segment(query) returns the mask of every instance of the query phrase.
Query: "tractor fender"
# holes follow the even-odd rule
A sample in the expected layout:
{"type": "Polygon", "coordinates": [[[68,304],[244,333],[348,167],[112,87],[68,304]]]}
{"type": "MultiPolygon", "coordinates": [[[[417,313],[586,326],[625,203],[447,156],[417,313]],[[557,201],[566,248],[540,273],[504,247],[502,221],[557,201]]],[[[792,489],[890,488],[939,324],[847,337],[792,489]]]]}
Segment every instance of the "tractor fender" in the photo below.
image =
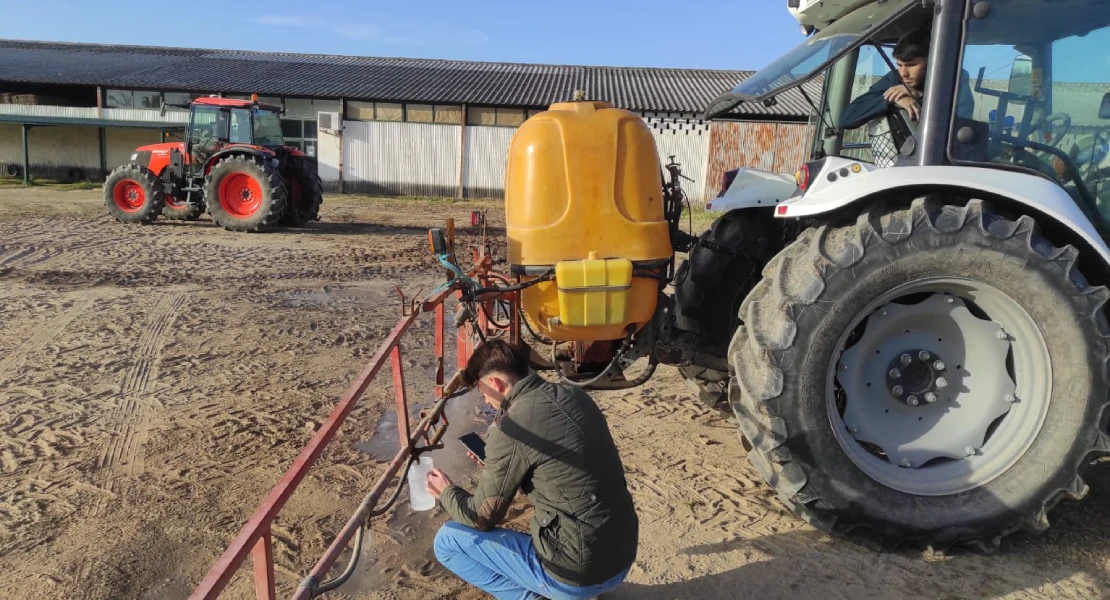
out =
{"type": "Polygon", "coordinates": [[[1092,252],[1098,256],[1103,276],[1110,280],[1110,249],[1072,197],[1060,185],[1043,177],[995,168],[942,166],[903,166],[888,168],[876,168],[870,164],[848,159],[829,157],[818,171],[810,175],[811,185],[806,191],[782,202],[775,210],[776,218],[807,218],[834,212],[855,205],[861,205],[892,194],[954,193],[995,202],[1001,208],[1035,217],[1044,226],[1054,225],[1056,233],[1067,235],[1070,239],[1057,241],[1072,243],[1081,251],[1092,252]]]}
{"type": "Polygon", "coordinates": [[[207,174],[218,161],[228,156],[243,155],[255,156],[265,160],[275,159],[276,155],[274,152],[265,148],[243,145],[234,145],[221,149],[208,158],[204,165],[203,173],[207,174]]]}

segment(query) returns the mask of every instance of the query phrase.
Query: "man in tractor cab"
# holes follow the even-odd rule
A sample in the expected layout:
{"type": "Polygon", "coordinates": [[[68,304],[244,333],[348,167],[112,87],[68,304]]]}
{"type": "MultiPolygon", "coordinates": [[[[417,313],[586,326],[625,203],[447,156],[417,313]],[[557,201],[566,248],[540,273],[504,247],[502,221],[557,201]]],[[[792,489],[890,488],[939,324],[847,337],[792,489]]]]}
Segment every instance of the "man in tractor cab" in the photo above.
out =
{"type": "MultiPolygon", "coordinates": [[[[921,27],[902,36],[896,45],[893,54],[898,70],[890,72],[873,85],[868,91],[851,102],[842,112],[841,125],[845,130],[858,128],[898,107],[905,109],[913,121],[920,120],[928,63],[930,31],[921,27]]],[[[974,108],[969,75],[963,70],[960,81],[961,90],[957,97],[957,116],[971,119],[974,108]]]]}
{"type": "Polygon", "coordinates": [[[433,543],[437,559],[456,575],[500,600],[587,600],[618,587],[628,574],[638,549],[638,520],[615,443],[600,408],[581,387],[549,382],[530,370],[525,353],[504,340],[489,340],[479,346],[463,371],[468,385],[479,389],[485,401],[499,411],[489,430],[484,466],[474,495],[459,487],[438,469],[429,474],[427,488],[451,518],[438,532],[433,543]],[[529,496],[536,509],[530,524],[531,536],[499,527],[519,489],[529,496]]]}

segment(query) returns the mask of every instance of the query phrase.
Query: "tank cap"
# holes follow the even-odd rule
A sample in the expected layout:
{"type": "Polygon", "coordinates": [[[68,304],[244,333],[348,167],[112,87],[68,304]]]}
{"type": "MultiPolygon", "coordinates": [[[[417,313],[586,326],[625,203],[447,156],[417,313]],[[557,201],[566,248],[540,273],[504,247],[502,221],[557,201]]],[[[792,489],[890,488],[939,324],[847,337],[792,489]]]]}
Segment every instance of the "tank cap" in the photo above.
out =
{"type": "Polygon", "coordinates": [[[572,101],[586,101],[586,92],[583,90],[576,90],[573,92],[572,101]]]}
{"type": "Polygon", "coordinates": [[[592,251],[592,250],[588,252],[588,259],[591,260],[598,260],[599,258],[599,253],[596,251],[592,251]]]}

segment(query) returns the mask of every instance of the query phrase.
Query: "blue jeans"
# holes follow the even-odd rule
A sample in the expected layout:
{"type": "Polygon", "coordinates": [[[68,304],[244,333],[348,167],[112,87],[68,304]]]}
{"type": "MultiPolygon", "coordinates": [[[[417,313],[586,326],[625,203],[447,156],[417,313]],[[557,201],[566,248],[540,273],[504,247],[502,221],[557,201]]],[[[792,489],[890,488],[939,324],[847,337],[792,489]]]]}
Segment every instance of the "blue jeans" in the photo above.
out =
{"type": "Polygon", "coordinates": [[[437,533],[434,542],[434,551],[439,562],[462,579],[494,596],[498,600],[534,600],[541,597],[553,600],[587,600],[618,587],[629,573],[627,569],[604,583],[587,587],[571,586],[552,579],[543,568],[529,535],[504,529],[496,529],[486,533],[449,520],[437,533]]]}

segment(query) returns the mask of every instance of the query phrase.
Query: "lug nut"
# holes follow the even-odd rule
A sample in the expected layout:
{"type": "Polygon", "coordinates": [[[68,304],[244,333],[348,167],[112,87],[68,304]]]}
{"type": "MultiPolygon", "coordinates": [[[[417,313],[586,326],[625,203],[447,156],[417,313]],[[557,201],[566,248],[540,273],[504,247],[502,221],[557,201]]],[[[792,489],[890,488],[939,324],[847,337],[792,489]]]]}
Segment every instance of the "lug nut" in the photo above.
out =
{"type": "Polygon", "coordinates": [[[911,460],[907,459],[903,459],[900,463],[902,467],[904,467],[908,468],[912,466],[911,460]]]}
{"type": "Polygon", "coordinates": [[[925,398],[926,402],[931,403],[933,403],[937,401],[937,397],[935,393],[931,392],[929,392],[925,394],[925,398]]]}
{"type": "Polygon", "coordinates": [[[931,354],[927,351],[926,350],[922,350],[919,354],[919,358],[923,361],[927,361],[931,358],[931,354]]]}
{"type": "Polygon", "coordinates": [[[943,389],[947,387],[948,383],[946,379],[947,378],[941,377],[936,380],[936,387],[939,389],[943,389]]]}
{"type": "Polygon", "coordinates": [[[952,304],[954,303],[954,298],[949,297],[946,299],[947,303],[952,304]]]}
{"type": "Polygon", "coordinates": [[[1008,336],[1007,335],[1004,330],[1000,330],[996,332],[996,337],[1001,340],[1006,340],[1008,336]]]}
{"type": "Polygon", "coordinates": [[[1014,403],[1018,400],[1017,399],[1015,395],[1011,393],[1009,393],[1004,396],[1004,399],[1009,403],[1014,403]]]}
{"type": "Polygon", "coordinates": [[[934,369],[938,371],[942,371],[945,370],[946,366],[944,362],[939,360],[934,363],[934,369]]]}
{"type": "Polygon", "coordinates": [[[911,406],[917,406],[919,403],[918,397],[914,395],[910,395],[906,400],[907,404],[911,406]]]}
{"type": "Polygon", "coordinates": [[[965,446],[965,451],[968,456],[976,455],[977,453],[976,449],[975,448],[971,446],[967,446],[966,448],[965,446]]]}
{"type": "Polygon", "coordinates": [[[901,372],[897,369],[891,369],[888,374],[891,379],[899,379],[901,376],[901,372]]]}
{"type": "Polygon", "coordinates": [[[850,427],[851,433],[858,433],[858,426],[854,424],[850,425],[850,427]]]}
{"type": "Polygon", "coordinates": [[[891,390],[893,394],[897,397],[901,397],[904,393],[904,389],[900,386],[894,386],[891,390]]]}
{"type": "Polygon", "coordinates": [[[909,365],[912,361],[912,358],[910,354],[906,353],[902,354],[900,358],[902,363],[905,365],[909,365]]]}

